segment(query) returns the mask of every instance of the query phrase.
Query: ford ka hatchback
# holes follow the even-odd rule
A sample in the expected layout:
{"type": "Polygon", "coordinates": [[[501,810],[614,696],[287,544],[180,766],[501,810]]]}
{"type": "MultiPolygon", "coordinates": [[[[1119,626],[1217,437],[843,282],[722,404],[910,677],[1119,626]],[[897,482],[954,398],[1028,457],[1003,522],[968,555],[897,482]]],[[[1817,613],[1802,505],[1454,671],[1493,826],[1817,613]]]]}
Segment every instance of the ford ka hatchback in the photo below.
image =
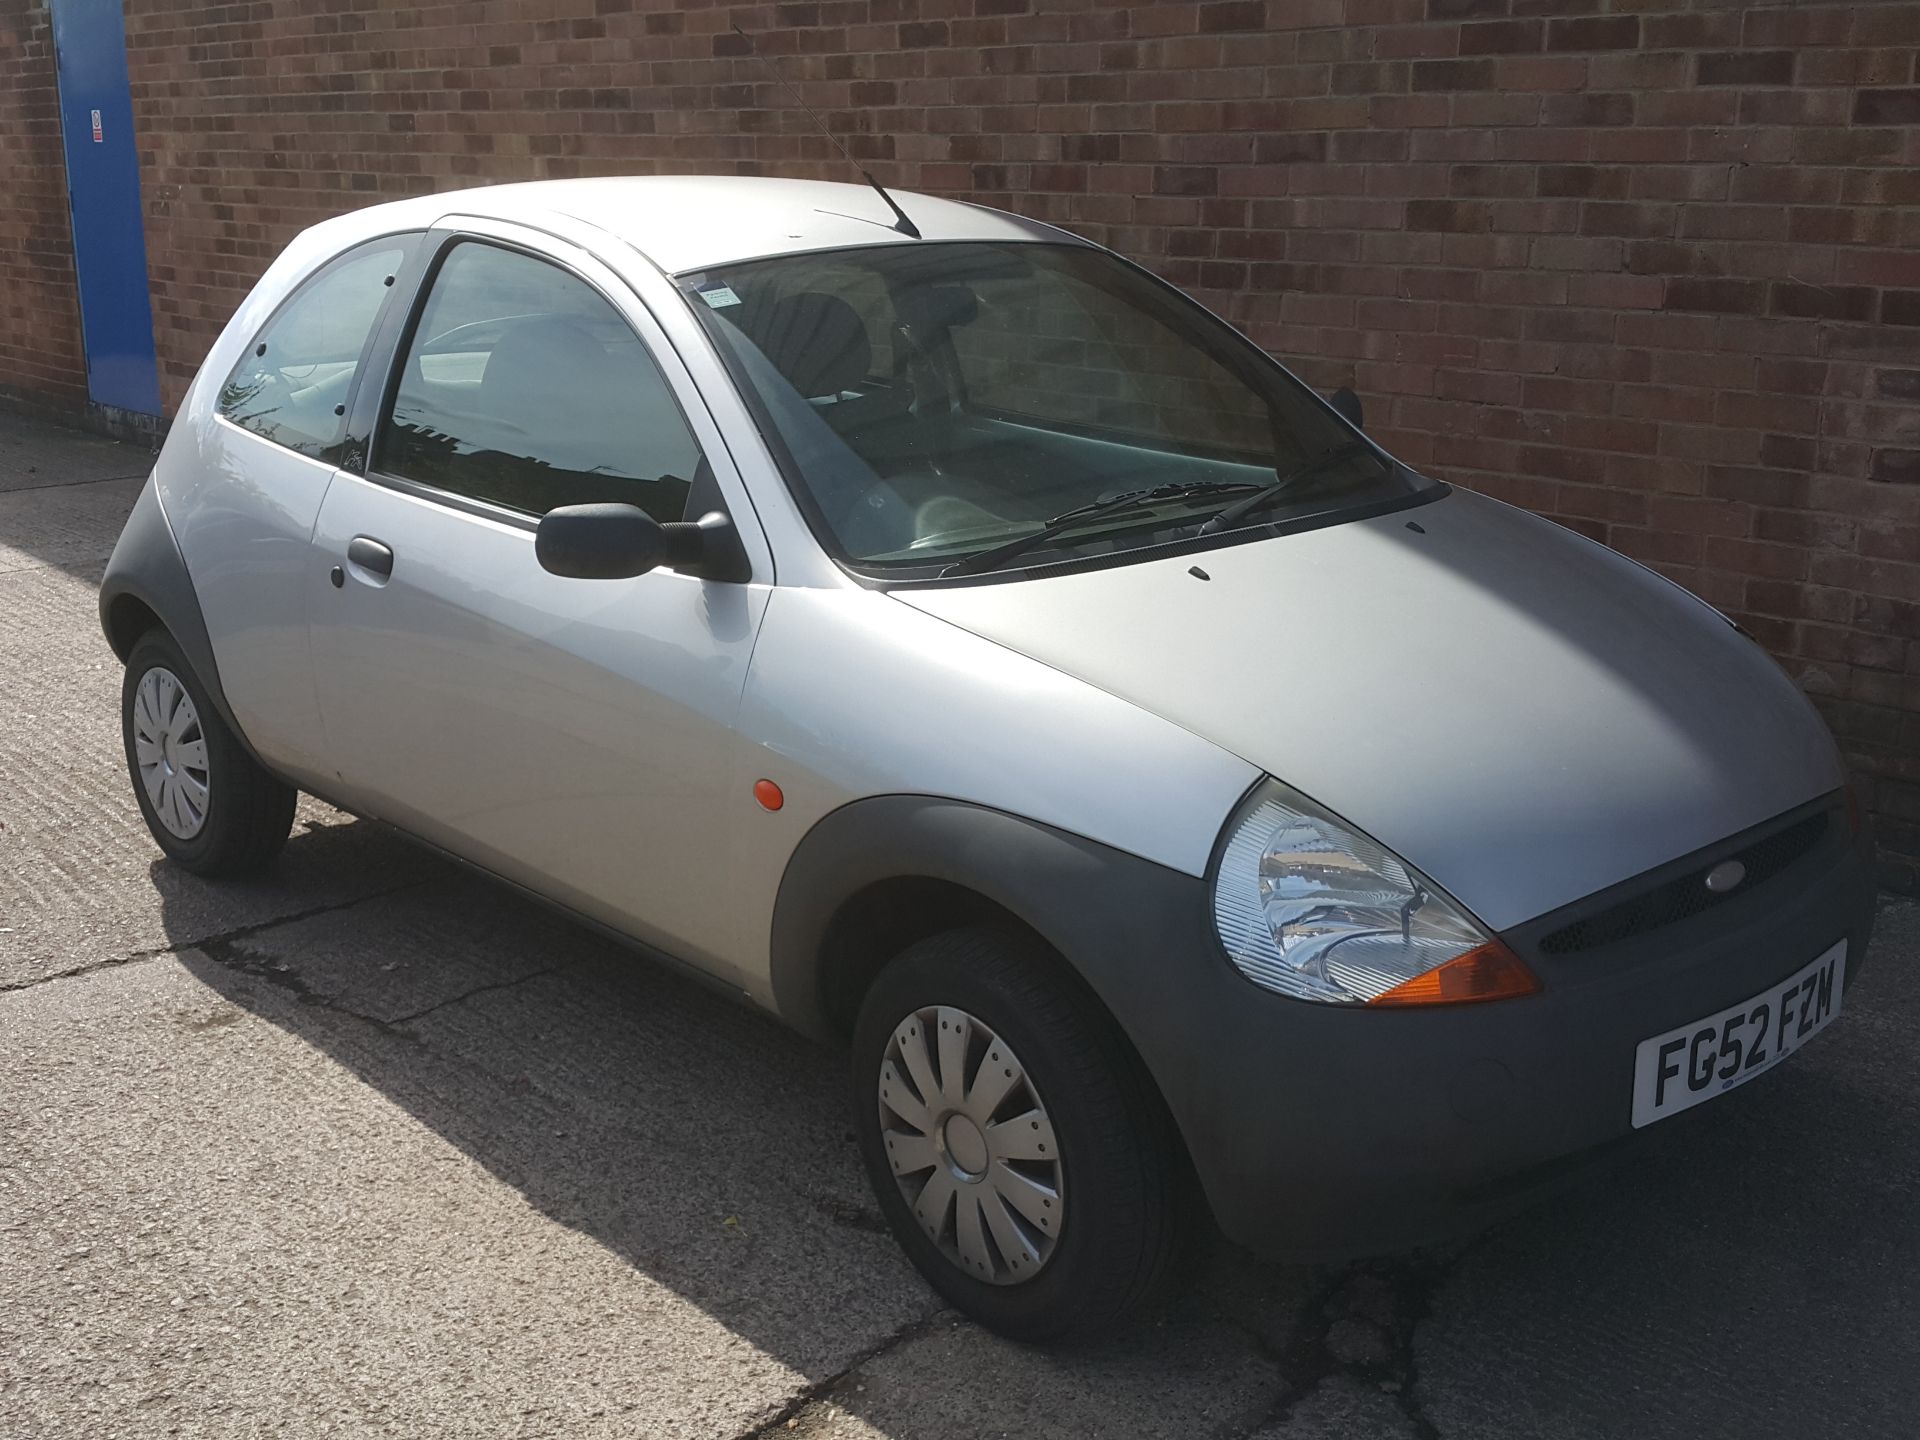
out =
{"type": "Polygon", "coordinates": [[[302,233],[238,309],[191,388],[106,572],[100,614],[125,669],[124,741],[136,802],[166,855],[210,877],[258,868],[286,842],[297,788],[382,822],[699,973],[813,1036],[849,1046],[858,1142],[887,1222],[941,1295],[998,1330],[1036,1339],[1113,1325],[1181,1271],[1184,1242],[1208,1224],[1261,1251],[1317,1257],[1397,1248],[1485,1222],[1582,1158],[1769,1071],[1836,1018],[1869,938],[1870,852],[1827,730],[1777,666],[1715,610],[1598,543],[1419,474],[1364,438],[1350,394],[1329,405],[1234,330],[1115,254],[1038,223],[925,196],[898,196],[905,223],[867,188],[808,182],[655,178],[507,186],[370,207],[302,233]]]}

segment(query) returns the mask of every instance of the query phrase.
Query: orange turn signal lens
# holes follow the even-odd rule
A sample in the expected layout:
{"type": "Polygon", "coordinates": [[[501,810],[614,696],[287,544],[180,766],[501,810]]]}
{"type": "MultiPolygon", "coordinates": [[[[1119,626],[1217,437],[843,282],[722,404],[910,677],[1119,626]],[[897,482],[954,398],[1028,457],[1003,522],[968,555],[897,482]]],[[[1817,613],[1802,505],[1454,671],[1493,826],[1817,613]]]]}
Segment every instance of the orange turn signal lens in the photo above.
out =
{"type": "Polygon", "coordinates": [[[753,787],[753,793],[756,800],[767,811],[779,811],[784,803],[784,795],[779,785],[768,779],[759,779],[753,787]]]}
{"type": "Polygon", "coordinates": [[[1542,988],[1539,981],[1523,962],[1497,940],[1476,947],[1365,1002],[1373,1007],[1446,1005],[1504,999],[1536,993],[1542,988]]]}

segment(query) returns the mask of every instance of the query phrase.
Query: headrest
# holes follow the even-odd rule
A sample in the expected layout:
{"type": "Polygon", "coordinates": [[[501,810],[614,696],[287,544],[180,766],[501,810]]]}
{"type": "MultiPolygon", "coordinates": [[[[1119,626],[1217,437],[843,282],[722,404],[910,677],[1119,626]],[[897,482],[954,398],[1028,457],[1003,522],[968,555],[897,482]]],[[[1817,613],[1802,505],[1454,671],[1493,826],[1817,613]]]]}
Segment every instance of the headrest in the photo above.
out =
{"type": "Polygon", "coordinates": [[[867,377],[872,358],[870,341],[863,321],[851,305],[835,296],[821,292],[801,292],[777,301],[747,326],[749,333],[773,365],[803,397],[831,396],[856,387],[867,377]]]}

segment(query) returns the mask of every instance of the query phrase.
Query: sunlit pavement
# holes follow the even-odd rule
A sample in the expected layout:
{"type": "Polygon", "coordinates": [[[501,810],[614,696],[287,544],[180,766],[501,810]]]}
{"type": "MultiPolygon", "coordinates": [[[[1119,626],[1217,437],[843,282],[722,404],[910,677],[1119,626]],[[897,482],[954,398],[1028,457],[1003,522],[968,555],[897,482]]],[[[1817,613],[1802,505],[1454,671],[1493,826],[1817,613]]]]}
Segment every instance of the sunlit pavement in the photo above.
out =
{"type": "Polygon", "coordinates": [[[1462,1248],[1348,1269],[1284,1267],[1216,1248],[1196,1286],[1157,1321],[1095,1351],[1040,1353],[1003,1343],[945,1313],[881,1233],[843,1116],[841,1060],[377,829],[310,801],[270,878],[211,887],[160,864],[126,788],[117,725],[118,666],[97,631],[93,587],[151,459],[138,449],[0,415],[0,1435],[10,1436],[854,1436],[1913,1436],[1920,1409],[1920,905],[1887,901],[1872,961],[1837,1026],[1785,1069],[1653,1132],[1623,1166],[1462,1248]]]}

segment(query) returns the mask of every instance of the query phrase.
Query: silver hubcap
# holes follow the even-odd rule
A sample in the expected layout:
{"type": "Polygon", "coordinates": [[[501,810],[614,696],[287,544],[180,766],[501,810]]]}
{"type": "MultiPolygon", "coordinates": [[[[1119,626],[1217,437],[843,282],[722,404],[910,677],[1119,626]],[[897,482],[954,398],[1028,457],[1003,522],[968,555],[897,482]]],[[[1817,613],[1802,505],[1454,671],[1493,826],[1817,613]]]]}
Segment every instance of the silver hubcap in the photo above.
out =
{"type": "Polygon", "coordinates": [[[974,1016],[952,1007],[932,1007],[909,1014],[896,1027],[880,1066],[878,1096],[882,1133],[894,1179],[916,1220],[952,1263],[975,1278],[1000,1285],[1031,1279],[1053,1255],[1063,1226],[1062,1169],[1053,1128],[1043,1103],[1012,1048],[974,1016]]]}
{"type": "Polygon", "coordinates": [[[205,825],[209,799],[206,741],[194,703],[177,677],[162,666],[146,671],[136,688],[133,709],[134,748],[140,779],[156,817],[171,836],[190,841],[205,825]]]}

